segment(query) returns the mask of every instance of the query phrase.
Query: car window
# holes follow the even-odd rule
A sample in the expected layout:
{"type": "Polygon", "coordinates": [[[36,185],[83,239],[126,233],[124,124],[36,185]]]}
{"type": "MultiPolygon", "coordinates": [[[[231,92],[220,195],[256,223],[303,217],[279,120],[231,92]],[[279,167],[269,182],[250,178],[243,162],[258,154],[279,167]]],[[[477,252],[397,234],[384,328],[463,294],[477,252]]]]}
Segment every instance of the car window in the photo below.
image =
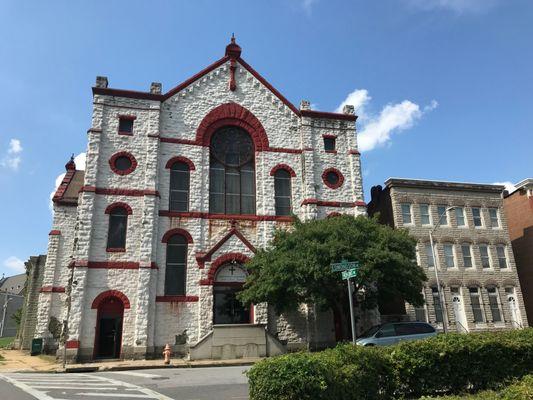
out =
{"type": "Polygon", "coordinates": [[[412,328],[414,328],[414,324],[402,323],[397,323],[399,324],[395,324],[395,327],[396,335],[400,336],[405,335],[409,335],[418,333],[412,328]]]}
{"type": "Polygon", "coordinates": [[[421,333],[419,334],[427,333],[431,333],[435,332],[435,330],[431,325],[424,323],[418,323],[414,324],[415,325],[416,333],[421,333]]]}
{"type": "Polygon", "coordinates": [[[379,329],[380,327],[380,325],[376,325],[366,331],[359,336],[359,338],[365,338],[373,336],[379,329]]]}
{"type": "Polygon", "coordinates": [[[382,326],[377,336],[378,337],[391,337],[396,335],[396,333],[393,325],[391,324],[386,324],[382,326]]]}

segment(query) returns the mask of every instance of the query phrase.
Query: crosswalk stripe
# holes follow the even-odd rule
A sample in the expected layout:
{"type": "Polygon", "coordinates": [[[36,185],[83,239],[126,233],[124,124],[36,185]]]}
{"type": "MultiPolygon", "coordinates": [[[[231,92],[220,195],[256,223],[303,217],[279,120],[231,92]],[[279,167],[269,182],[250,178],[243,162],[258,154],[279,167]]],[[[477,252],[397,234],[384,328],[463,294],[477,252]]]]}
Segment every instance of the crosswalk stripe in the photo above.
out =
{"type": "Polygon", "coordinates": [[[134,376],[149,378],[157,378],[161,377],[160,375],[145,373],[136,372],[130,371],[113,371],[108,373],[114,374],[118,374],[134,376]]]}
{"type": "Polygon", "coordinates": [[[141,398],[154,398],[150,395],[142,394],[135,394],[123,393],[125,394],[117,393],[92,393],[88,392],[90,393],[77,393],[74,395],[83,396],[91,396],[98,397],[96,396],[116,397],[122,397],[141,398]]]}
{"type": "Polygon", "coordinates": [[[7,381],[39,400],[56,400],[45,393],[38,391],[27,385],[23,383],[4,375],[0,374],[0,378],[1,378],[7,381]]]}

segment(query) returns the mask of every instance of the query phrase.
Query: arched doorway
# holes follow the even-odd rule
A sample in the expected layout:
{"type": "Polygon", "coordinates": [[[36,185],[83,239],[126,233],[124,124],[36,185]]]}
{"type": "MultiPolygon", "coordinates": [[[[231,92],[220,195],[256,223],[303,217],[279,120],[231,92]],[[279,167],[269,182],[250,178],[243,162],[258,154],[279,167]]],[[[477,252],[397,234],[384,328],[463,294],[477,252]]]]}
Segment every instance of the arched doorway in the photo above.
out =
{"type": "Polygon", "coordinates": [[[237,299],[236,295],[242,288],[247,276],[247,272],[239,262],[234,261],[223,265],[217,271],[213,285],[213,294],[214,298],[213,305],[213,324],[239,324],[250,323],[252,319],[252,311],[253,307],[245,306],[237,299]]]}
{"type": "Polygon", "coordinates": [[[114,296],[110,296],[102,300],[98,305],[96,330],[95,335],[94,358],[119,358],[121,353],[122,335],[124,308],[124,304],[120,298],[114,296]]]}

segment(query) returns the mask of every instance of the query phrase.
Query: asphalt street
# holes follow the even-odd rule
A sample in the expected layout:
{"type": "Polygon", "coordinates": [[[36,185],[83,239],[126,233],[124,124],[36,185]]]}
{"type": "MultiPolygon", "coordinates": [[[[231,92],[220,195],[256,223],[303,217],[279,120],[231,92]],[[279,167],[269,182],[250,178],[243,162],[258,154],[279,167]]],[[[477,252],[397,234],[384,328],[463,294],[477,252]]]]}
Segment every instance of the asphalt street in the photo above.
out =
{"type": "Polygon", "coordinates": [[[10,373],[0,374],[0,400],[72,400],[91,399],[98,400],[102,399],[115,400],[151,399],[168,400],[241,400],[248,399],[248,386],[246,376],[242,373],[250,367],[233,367],[150,369],[145,370],[87,373],[70,373],[66,374],[48,373],[10,373]]]}

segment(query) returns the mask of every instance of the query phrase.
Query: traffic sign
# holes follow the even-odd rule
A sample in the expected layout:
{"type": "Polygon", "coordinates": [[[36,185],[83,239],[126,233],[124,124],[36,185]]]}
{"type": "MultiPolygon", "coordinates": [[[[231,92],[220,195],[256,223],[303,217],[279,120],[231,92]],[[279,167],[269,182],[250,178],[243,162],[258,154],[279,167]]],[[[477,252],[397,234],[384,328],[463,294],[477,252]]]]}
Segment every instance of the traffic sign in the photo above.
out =
{"type": "Polygon", "coordinates": [[[357,273],[357,270],[355,269],[349,269],[351,270],[342,271],[342,279],[348,279],[356,277],[357,273]]]}
{"type": "Polygon", "coordinates": [[[345,260],[343,260],[339,263],[332,263],[331,266],[332,272],[339,272],[346,271],[351,269],[355,269],[359,268],[359,262],[357,261],[349,262],[345,260]]]}

